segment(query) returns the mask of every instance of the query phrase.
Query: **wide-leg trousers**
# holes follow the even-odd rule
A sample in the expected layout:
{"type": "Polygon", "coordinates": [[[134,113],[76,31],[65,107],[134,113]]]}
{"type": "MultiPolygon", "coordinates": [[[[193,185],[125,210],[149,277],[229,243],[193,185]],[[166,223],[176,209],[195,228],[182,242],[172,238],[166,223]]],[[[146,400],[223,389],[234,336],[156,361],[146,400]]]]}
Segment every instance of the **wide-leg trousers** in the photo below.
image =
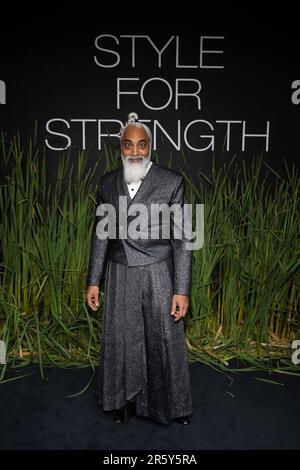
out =
{"type": "Polygon", "coordinates": [[[135,398],[137,416],[149,418],[167,426],[172,418],[192,415],[192,403],[190,371],[185,344],[183,318],[176,322],[170,314],[173,292],[173,259],[169,258],[161,262],[143,266],[132,267],[109,260],[107,264],[104,295],[104,307],[102,321],[101,343],[99,367],[96,376],[96,395],[98,403],[106,411],[118,409],[135,398]]]}

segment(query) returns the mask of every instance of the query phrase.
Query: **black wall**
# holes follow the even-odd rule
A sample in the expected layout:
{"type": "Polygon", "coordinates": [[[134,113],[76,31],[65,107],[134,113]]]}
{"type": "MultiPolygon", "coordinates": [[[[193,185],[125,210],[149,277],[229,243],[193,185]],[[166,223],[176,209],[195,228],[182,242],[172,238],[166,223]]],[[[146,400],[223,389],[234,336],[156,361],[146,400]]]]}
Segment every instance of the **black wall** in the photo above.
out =
{"type": "MultiPolygon", "coordinates": [[[[197,169],[206,170],[210,165],[213,153],[218,162],[229,161],[235,154],[237,160],[250,162],[254,156],[263,153],[264,159],[280,172],[283,167],[283,159],[298,164],[299,142],[300,82],[299,39],[296,13],[287,6],[284,11],[268,12],[263,18],[260,8],[251,4],[240,9],[212,7],[208,14],[200,5],[192,4],[187,8],[175,9],[164,15],[158,7],[140,3],[137,7],[126,3],[125,8],[81,6],[77,14],[63,13],[59,10],[24,16],[7,16],[1,31],[1,60],[0,77],[6,88],[5,105],[3,91],[0,109],[0,130],[6,133],[7,140],[19,130],[24,142],[33,132],[35,120],[38,124],[38,141],[41,145],[48,144],[47,152],[50,174],[63,152],[48,147],[60,148],[69,145],[73,152],[83,148],[82,122],[70,121],[76,119],[92,119],[86,125],[86,146],[91,163],[99,157],[97,128],[99,120],[124,120],[129,111],[137,111],[141,119],[150,120],[149,126],[153,129],[153,119],[158,123],[156,144],[161,163],[166,163],[172,157],[174,165],[181,160],[181,154],[158,127],[163,127],[173,140],[177,140],[177,128],[179,120],[182,127],[180,134],[181,142],[191,173],[195,174],[197,169]],[[128,91],[139,91],[145,82],[150,79],[144,90],[145,105],[138,94],[121,96],[120,109],[117,108],[117,78],[139,78],[122,84],[128,91]],[[195,97],[180,97],[177,110],[174,99],[176,78],[182,91],[190,94],[201,84],[200,98],[201,110],[195,97]],[[174,37],[162,55],[161,67],[158,66],[158,55],[150,41],[160,50],[173,35],[174,37]],[[203,44],[206,50],[222,50],[223,53],[204,53],[201,60],[200,40],[205,36],[203,44]],[[215,136],[214,149],[199,150],[209,145],[210,138],[202,138],[200,134],[215,136]],[[246,134],[265,134],[269,125],[268,137],[246,137],[243,145],[243,124],[246,134]],[[169,95],[170,86],[174,97],[167,108],[153,110],[148,107],[164,107],[169,95]],[[120,36],[142,35],[148,38],[136,38],[133,64],[133,39],[120,36]],[[98,46],[115,52],[107,52],[97,49],[95,42],[99,35],[112,35],[98,40],[98,46]],[[230,143],[225,141],[229,121],[240,121],[230,125],[230,143]],[[105,67],[97,65],[96,61],[106,65],[113,65],[119,56],[120,62],[116,67],[105,67]],[[68,135],[70,140],[47,131],[47,122],[51,131],[68,135]],[[189,129],[185,142],[184,131],[188,125],[189,129]],[[176,53],[176,35],[179,47],[176,53]],[[52,119],[64,120],[50,123],[52,119]],[[224,68],[211,68],[216,65],[224,68]]],[[[102,122],[102,130],[112,134],[118,132],[119,126],[115,123],[102,122]]],[[[111,137],[101,141],[117,147],[117,138],[111,137]]]]}

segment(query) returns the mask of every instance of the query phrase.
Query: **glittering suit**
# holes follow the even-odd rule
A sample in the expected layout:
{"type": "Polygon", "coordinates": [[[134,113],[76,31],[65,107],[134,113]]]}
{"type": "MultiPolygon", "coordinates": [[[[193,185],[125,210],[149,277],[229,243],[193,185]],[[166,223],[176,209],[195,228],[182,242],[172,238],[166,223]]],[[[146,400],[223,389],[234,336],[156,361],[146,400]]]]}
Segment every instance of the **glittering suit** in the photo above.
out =
{"type": "MultiPolygon", "coordinates": [[[[96,216],[87,281],[87,285],[100,285],[105,272],[104,303],[101,343],[100,360],[96,382],[96,394],[99,405],[106,411],[120,408],[131,400],[136,399],[136,411],[138,416],[147,417],[163,424],[169,424],[171,419],[192,414],[192,403],[189,365],[185,347],[183,318],[176,322],[170,314],[173,294],[190,295],[192,268],[192,251],[186,250],[184,237],[180,239],[174,239],[174,219],[171,228],[170,239],[155,238],[124,238],[100,240],[96,233],[96,227],[99,220],[96,216]]],[[[127,202],[127,221],[128,227],[136,215],[130,215],[130,205],[139,203],[147,206],[149,215],[151,204],[184,204],[185,200],[184,181],[181,175],[174,171],[163,167],[153,162],[135,196],[131,199],[123,175],[122,167],[103,176],[100,183],[98,204],[111,204],[117,211],[116,233],[119,233],[123,223],[119,217],[120,199],[127,202]]]]}

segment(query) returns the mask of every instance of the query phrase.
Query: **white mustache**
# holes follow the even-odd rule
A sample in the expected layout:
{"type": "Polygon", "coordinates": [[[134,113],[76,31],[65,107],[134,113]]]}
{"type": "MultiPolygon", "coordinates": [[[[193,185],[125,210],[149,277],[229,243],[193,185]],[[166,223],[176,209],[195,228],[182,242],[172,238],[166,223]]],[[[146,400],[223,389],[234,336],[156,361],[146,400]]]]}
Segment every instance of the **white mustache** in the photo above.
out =
{"type": "Polygon", "coordinates": [[[138,156],[132,157],[126,157],[126,161],[141,161],[141,163],[144,159],[144,157],[139,155],[138,156]]]}

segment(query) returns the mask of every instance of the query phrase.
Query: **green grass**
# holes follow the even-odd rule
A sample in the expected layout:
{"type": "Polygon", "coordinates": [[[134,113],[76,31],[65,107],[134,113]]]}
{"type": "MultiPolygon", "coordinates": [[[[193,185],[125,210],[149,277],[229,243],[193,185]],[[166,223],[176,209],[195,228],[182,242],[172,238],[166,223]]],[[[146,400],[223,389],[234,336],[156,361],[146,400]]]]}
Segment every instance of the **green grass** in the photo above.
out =
{"type": "MultiPolygon", "coordinates": [[[[199,361],[225,369],[230,367],[230,360],[234,359],[250,368],[265,368],[294,374],[291,362],[291,341],[300,338],[299,291],[300,282],[299,211],[299,197],[300,177],[294,166],[290,168],[286,165],[286,174],[282,178],[258,156],[249,168],[232,160],[230,164],[215,169],[214,161],[209,175],[199,172],[198,181],[192,180],[187,170],[181,170],[186,180],[189,202],[205,204],[205,236],[203,249],[193,252],[193,280],[190,315],[185,319],[187,348],[191,361],[199,361]]],[[[85,152],[79,152],[76,161],[67,153],[60,157],[54,182],[48,183],[46,153],[40,154],[31,139],[24,149],[18,137],[7,143],[3,134],[0,143],[0,157],[4,171],[0,193],[0,211],[1,215],[0,236],[1,252],[0,263],[0,339],[6,342],[9,364],[1,366],[0,380],[4,379],[7,365],[14,367],[33,361],[38,363],[42,377],[44,365],[49,363],[59,366],[93,366],[97,363],[100,345],[101,313],[94,314],[85,306],[85,287],[94,217],[97,186],[93,182],[98,174],[99,161],[90,169],[85,152]]],[[[105,173],[118,165],[118,155],[106,146],[104,154],[105,173]]]]}

